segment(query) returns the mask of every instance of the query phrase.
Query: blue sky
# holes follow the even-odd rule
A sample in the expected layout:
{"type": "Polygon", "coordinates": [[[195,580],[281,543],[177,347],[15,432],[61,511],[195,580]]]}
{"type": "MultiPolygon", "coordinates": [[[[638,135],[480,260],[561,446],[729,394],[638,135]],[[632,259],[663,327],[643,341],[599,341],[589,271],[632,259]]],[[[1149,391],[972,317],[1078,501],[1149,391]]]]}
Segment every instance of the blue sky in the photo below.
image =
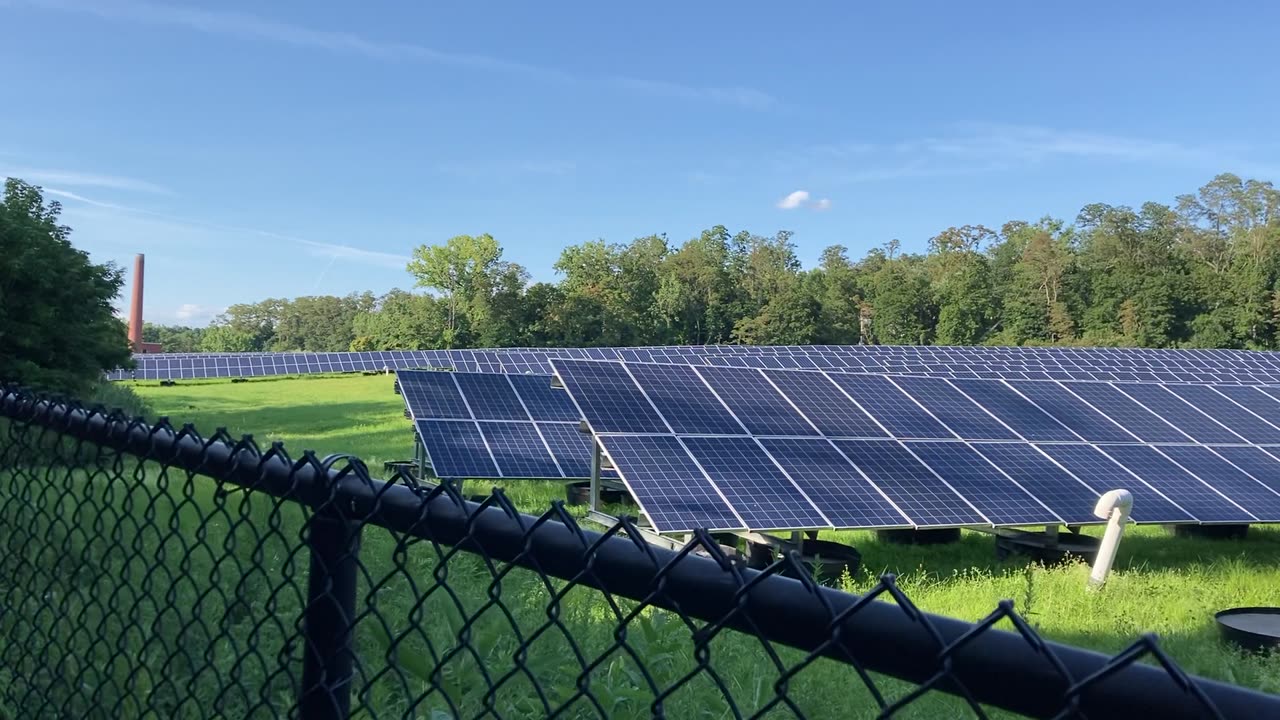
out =
{"type": "Polygon", "coordinates": [[[6,70],[0,126],[0,172],[37,182],[63,204],[74,241],[97,259],[129,265],[135,251],[148,254],[147,320],[203,324],[228,304],[276,297],[412,286],[403,265],[413,247],[464,233],[491,232],[538,280],[554,280],[553,262],[563,246],[601,237],[615,242],[660,232],[679,242],[716,223],[763,234],[790,229],[807,265],[829,244],[845,244],[856,255],[896,237],[913,250],[946,226],[1054,216],[1070,218],[1087,202],[1171,201],[1222,171],[1280,180],[1273,52],[1280,7],[1267,3],[915,3],[875,8],[863,3],[511,3],[119,2],[112,0],[0,0],[0,62],[6,70]]]}

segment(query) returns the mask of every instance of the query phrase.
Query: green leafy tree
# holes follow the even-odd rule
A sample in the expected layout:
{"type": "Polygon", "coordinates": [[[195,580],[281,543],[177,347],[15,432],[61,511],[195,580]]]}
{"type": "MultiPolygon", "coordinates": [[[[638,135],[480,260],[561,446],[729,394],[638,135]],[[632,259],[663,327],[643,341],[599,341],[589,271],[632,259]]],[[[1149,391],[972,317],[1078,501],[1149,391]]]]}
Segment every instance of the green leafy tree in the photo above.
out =
{"type": "Polygon", "coordinates": [[[495,286],[500,267],[502,248],[489,233],[477,236],[461,235],[450,238],[444,245],[424,245],[417,248],[407,269],[415,277],[418,286],[440,292],[446,304],[447,314],[444,335],[446,347],[453,347],[464,341],[470,316],[484,311],[480,307],[481,297],[495,286]]]}
{"type": "Polygon", "coordinates": [[[40,188],[15,179],[7,179],[0,205],[0,349],[0,379],[71,392],[83,392],[106,371],[131,363],[125,324],[114,315],[113,304],[124,282],[121,270],[112,264],[95,264],[69,241],[71,229],[59,223],[60,203],[45,201],[40,188]]]}
{"type": "Polygon", "coordinates": [[[144,342],[161,344],[163,353],[184,353],[199,352],[204,332],[204,328],[195,328],[183,326],[168,326],[149,323],[144,323],[143,336],[144,342]]]}
{"type": "Polygon", "coordinates": [[[410,293],[395,288],[377,300],[373,308],[357,313],[352,320],[351,350],[419,350],[445,347],[443,334],[447,317],[447,308],[443,302],[431,296],[410,293]]]}

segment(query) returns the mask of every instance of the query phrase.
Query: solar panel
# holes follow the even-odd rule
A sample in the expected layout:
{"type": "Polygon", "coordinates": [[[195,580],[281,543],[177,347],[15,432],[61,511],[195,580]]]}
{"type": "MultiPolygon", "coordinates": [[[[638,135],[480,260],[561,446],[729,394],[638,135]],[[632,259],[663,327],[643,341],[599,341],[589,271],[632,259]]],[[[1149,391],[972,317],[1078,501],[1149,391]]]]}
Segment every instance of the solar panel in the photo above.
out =
{"type": "Polygon", "coordinates": [[[1109,384],[1097,383],[1068,382],[1062,384],[1070,391],[1084,400],[1101,413],[1139,439],[1146,442],[1189,442],[1191,438],[1109,384]]]}
{"type": "Polygon", "coordinates": [[[746,430],[719,401],[691,366],[674,365],[666,366],[636,363],[628,366],[635,380],[676,433],[693,433],[739,435],[746,434],[746,430]]]}
{"type": "Polygon", "coordinates": [[[1194,405],[1203,412],[1226,425],[1251,442],[1261,444],[1280,444],[1280,405],[1271,395],[1260,392],[1255,387],[1212,387],[1188,385],[1184,386],[1169,386],[1168,390],[1194,405]]]}
{"type": "Polygon", "coordinates": [[[999,380],[956,379],[951,381],[953,385],[1002,421],[1019,435],[1030,441],[1078,441],[1082,439],[1064,425],[999,380]]]}
{"type": "Polygon", "coordinates": [[[442,478],[502,478],[475,422],[470,421],[448,420],[418,420],[415,425],[435,474],[442,478]]]}
{"type": "MultiPolygon", "coordinates": [[[[566,478],[589,478],[591,471],[592,441],[590,436],[580,431],[577,423],[547,422],[540,422],[535,424],[539,433],[548,447],[556,463],[566,478]]],[[[602,469],[602,477],[608,477],[614,474],[610,471],[602,469]]]]}
{"type": "Polygon", "coordinates": [[[454,377],[470,409],[477,419],[494,420],[510,420],[529,421],[530,419],[514,389],[505,376],[467,373],[455,373],[454,377]]]}
{"type": "Polygon", "coordinates": [[[830,378],[894,436],[902,438],[925,439],[953,439],[957,437],[886,377],[872,375],[838,374],[832,373],[830,378]]]}
{"type": "Polygon", "coordinates": [[[822,439],[794,438],[762,438],[760,443],[778,464],[836,527],[883,528],[911,527],[910,521],[828,441],[822,439]]]}
{"type": "Polygon", "coordinates": [[[511,375],[506,378],[517,392],[528,412],[534,421],[554,421],[577,422],[581,419],[581,415],[568,393],[561,389],[552,387],[552,377],[543,375],[511,375]]]}
{"type": "Polygon", "coordinates": [[[1120,390],[1185,433],[1198,442],[1205,443],[1242,443],[1246,440],[1163,387],[1155,384],[1126,383],[1115,386],[1120,390]]]}
{"type": "Polygon", "coordinates": [[[525,478],[562,478],[563,474],[544,442],[535,425],[531,422],[481,422],[479,427],[496,464],[504,477],[525,478]]]}
{"type": "Polygon", "coordinates": [[[1109,455],[1202,523],[1246,523],[1256,519],[1209,486],[1152,447],[1134,445],[1118,446],[1101,448],[1109,455]]]}
{"type": "Polygon", "coordinates": [[[922,377],[903,377],[894,379],[894,383],[924,407],[941,423],[962,438],[985,440],[1020,439],[1014,432],[959,391],[946,379],[922,377]]]}
{"type": "Polygon", "coordinates": [[[1103,522],[1092,513],[1099,497],[1098,493],[1079,481],[1033,447],[1022,443],[972,443],[971,447],[1020,485],[1069,525],[1080,525],[1103,522]]]}
{"type": "Polygon", "coordinates": [[[797,436],[818,435],[817,431],[786,399],[759,370],[722,367],[698,367],[698,372],[721,400],[749,432],[759,435],[797,436]]]}
{"type": "Polygon", "coordinates": [[[1247,472],[1229,462],[1209,448],[1202,446],[1170,446],[1160,448],[1160,452],[1217,490],[1259,520],[1267,522],[1280,522],[1280,495],[1250,476],[1247,472]]]}
{"type": "Polygon", "coordinates": [[[1111,458],[1090,445],[1046,444],[1038,446],[1040,450],[1081,481],[1100,494],[1113,489],[1127,489],[1133,497],[1131,516],[1137,523],[1183,523],[1194,522],[1195,518],[1160,494],[1139,478],[1128,472],[1111,458]]]}
{"type": "Polygon", "coordinates": [[[1276,493],[1280,494],[1280,460],[1262,448],[1254,447],[1213,447],[1214,452],[1245,472],[1257,481],[1276,493]]]}
{"type": "Polygon", "coordinates": [[[750,438],[685,437],[682,441],[692,457],[708,476],[749,528],[763,530],[805,529],[831,527],[830,523],[778,467],[772,463],[768,455],[750,438]]]}
{"type": "Polygon", "coordinates": [[[639,506],[658,532],[678,532],[698,529],[723,530],[745,529],[746,525],[737,516],[675,438],[668,436],[612,435],[597,438],[639,506]]]}
{"type": "Polygon", "coordinates": [[[1032,496],[1001,472],[992,472],[993,465],[966,444],[958,442],[938,442],[912,441],[905,443],[906,447],[977,509],[995,526],[1012,526],[1038,524],[1060,524],[1062,520],[1032,496]]]}
{"type": "Polygon", "coordinates": [[[820,432],[831,437],[866,438],[887,437],[886,431],[881,427],[824,374],[815,372],[767,370],[764,374],[820,432]]]}
{"type": "Polygon", "coordinates": [[[427,371],[401,371],[397,377],[405,402],[414,418],[445,419],[469,419],[473,417],[455,381],[452,373],[427,371]]]}
{"type": "Polygon", "coordinates": [[[1133,442],[1137,439],[1086,402],[1056,382],[1018,381],[1008,381],[1008,385],[1086,440],[1093,442],[1133,442]]]}
{"type": "Polygon", "coordinates": [[[616,362],[580,360],[555,360],[553,364],[565,383],[571,382],[581,390],[573,396],[593,430],[598,433],[668,433],[669,429],[622,365],[616,362]]]}
{"type": "Polygon", "coordinates": [[[953,490],[944,483],[899,443],[886,440],[837,440],[832,443],[847,457],[918,527],[950,527],[970,525],[988,525],[987,520],[953,490]]]}

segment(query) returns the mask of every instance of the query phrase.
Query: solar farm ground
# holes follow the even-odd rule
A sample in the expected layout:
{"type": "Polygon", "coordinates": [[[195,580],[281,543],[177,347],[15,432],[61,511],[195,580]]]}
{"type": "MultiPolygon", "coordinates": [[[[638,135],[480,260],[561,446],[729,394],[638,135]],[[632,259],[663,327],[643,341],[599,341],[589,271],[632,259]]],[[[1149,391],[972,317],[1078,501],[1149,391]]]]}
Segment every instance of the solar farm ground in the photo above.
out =
{"type": "MultiPolygon", "coordinates": [[[[996,561],[991,535],[965,531],[960,542],[946,546],[908,547],[878,542],[871,532],[827,532],[823,537],[853,544],[862,552],[864,568],[858,576],[837,580],[852,593],[870,587],[881,572],[895,572],[904,591],[924,610],[974,621],[989,613],[1001,599],[1010,598],[1029,622],[1048,638],[1114,654],[1145,632],[1157,633],[1166,649],[1187,671],[1280,694],[1280,654],[1247,657],[1220,644],[1211,614],[1225,607],[1280,604],[1280,527],[1253,527],[1248,540],[1205,540],[1174,538],[1159,527],[1129,528],[1107,588],[1101,593],[1085,592],[1086,566],[1041,567],[1018,560],[996,561]]],[[[159,414],[194,423],[205,433],[224,425],[234,434],[252,431],[261,445],[280,439],[294,454],[310,448],[322,456],[331,453],[357,453],[377,474],[383,462],[412,457],[412,429],[389,376],[274,378],[233,384],[227,381],[191,381],[172,387],[137,382],[135,389],[159,414]]],[[[827,665],[800,674],[791,692],[818,716],[849,716],[850,690],[860,684],[850,670],[827,665]]],[[[715,657],[716,668],[731,684],[736,699],[758,691],[765,702],[772,696],[770,676],[759,689],[762,653],[731,637],[715,657]]],[[[466,491],[477,494],[499,484],[522,510],[536,514],[564,495],[563,481],[472,481],[466,491]]],[[[646,633],[647,641],[668,659],[671,673],[681,673],[692,661],[687,629],[655,613],[652,626],[669,628],[670,640],[646,633]]],[[[583,612],[574,638],[608,647],[610,626],[588,621],[605,610],[586,591],[570,595],[583,612]]],[[[671,702],[696,708],[707,699],[698,693],[716,693],[709,681],[676,694],[671,702]]],[[[451,573],[450,580],[470,587],[478,605],[486,598],[487,572],[480,578],[451,573]]],[[[366,537],[363,559],[390,555],[391,537],[366,537]]],[[[530,659],[546,658],[548,673],[565,672],[556,654],[563,649],[551,642],[530,659]]],[[[532,603],[515,614],[532,627],[545,620],[545,604],[532,603]]],[[[950,700],[938,697],[917,708],[923,718],[947,712],[950,700]]],[[[503,637],[510,629],[494,619],[494,657],[511,651],[503,637]]],[[[624,694],[618,696],[619,716],[645,716],[645,708],[631,708],[624,694]]],[[[392,613],[399,602],[384,590],[379,611],[392,613]]],[[[364,638],[377,648],[380,639],[364,638]]],[[[668,704],[672,716],[684,716],[668,704]]]]}

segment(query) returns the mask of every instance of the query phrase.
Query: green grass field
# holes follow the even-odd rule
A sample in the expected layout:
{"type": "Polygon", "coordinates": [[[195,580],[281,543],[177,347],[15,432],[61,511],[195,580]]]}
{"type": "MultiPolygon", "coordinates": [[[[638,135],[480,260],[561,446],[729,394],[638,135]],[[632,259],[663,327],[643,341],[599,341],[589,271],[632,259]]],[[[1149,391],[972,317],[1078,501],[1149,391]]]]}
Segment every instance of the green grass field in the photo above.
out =
{"type": "MultiPolygon", "coordinates": [[[[297,621],[305,601],[306,554],[301,541],[307,515],[300,507],[175,471],[95,452],[68,439],[0,422],[0,595],[0,720],[22,717],[273,717],[291,705],[301,652],[297,621]]],[[[552,583],[519,568],[495,582],[494,569],[474,556],[368,526],[363,533],[358,597],[356,717],[440,718],[462,716],[543,717],[547,712],[532,688],[540,687],[551,704],[574,702],[563,717],[598,717],[591,705],[573,698],[582,670],[573,655],[606,659],[590,673],[590,691],[611,718],[651,717],[646,671],[659,688],[670,687],[697,667],[689,628],[673,614],[646,609],[627,627],[626,642],[645,668],[615,647],[619,615],[635,605],[620,599],[617,612],[595,591],[552,583]]],[[[1138,528],[1126,535],[1115,572],[1103,592],[1086,592],[1084,565],[1043,567],[1016,560],[996,561],[991,536],[969,531],[951,546],[911,547],[880,543],[871,532],[827,533],[860,549],[865,562],[857,577],[832,579],[849,592],[869,589],[883,571],[896,573],[910,599],[927,611],[976,621],[1006,598],[1047,638],[1114,654],[1144,632],[1157,632],[1166,650],[1189,672],[1280,694],[1280,656],[1247,656],[1220,644],[1211,617],[1218,608],[1280,603],[1280,531],[1256,527],[1247,542],[1176,539],[1158,528],[1138,528]]],[[[221,426],[236,434],[252,432],[260,446],[282,440],[296,458],[303,451],[359,454],[376,473],[384,461],[411,457],[413,435],[389,376],[342,376],[135,386],[154,411],[209,434],[221,426]]],[[[745,716],[773,700],[779,673],[754,637],[723,632],[711,643],[710,658],[724,691],[703,671],[663,701],[667,717],[730,717],[722,693],[728,692],[745,716]]],[[[810,718],[874,717],[877,708],[852,668],[822,659],[788,680],[788,697],[810,718]]],[[[509,481],[507,494],[525,512],[539,514],[565,493],[561,482],[509,481]]],[[[901,716],[927,718],[965,715],[961,701],[934,692],[901,716]]],[[[877,685],[890,700],[911,691],[912,685],[877,676],[877,685]]],[[[785,667],[802,659],[800,653],[775,647],[785,667]]],[[[471,481],[468,493],[483,493],[492,482],[471,481]]],[[[793,717],[777,707],[766,717],[793,717]]]]}
{"type": "MultiPolygon", "coordinates": [[[[1166,648],[1187,671],[1280,693],[1280,657],[1247,657],[1219,643],[1211,614],[1230,606],[1280,604],[1280,528],[1254,527],[1247,541],[1175,539],[1162,528],[1131,528],[1123,542],[1115,572],[1103,593],[1085,591],[1086,567],[1079,565],[1045,568],[1017,560],[997,562],[989,535],[966,532],[960,543],[935,547],[908,547],[880,543],[868,532],[828,533],[833,538],[856,545],[864,556],[864,571],[845,585],[853,591],[870,586],[881,572],[895,572],[912,599],[927,611],[973,620],[991,611],[1000,599],[1010,598],[1037,629],[1052,639],[1109,652],[1118,651],[1143,632],[1157,632],[1166,648]]],[[[253,431],[258,442],[281,440],[295,453],[306,448],[321,454],[347,452],[362,456],[377,471],[383,461],[412,457],[412,426],[402,417],[403,400],[392,392],[391,377],[350,376],[256,381],[234,384],[228,382],[186,383],[171,388],[140,384],[135,388],[160,414],[195,423],[206,432],[223,425],[236,434],[253,431]]],[[[505,482],[508,493],[525,512],[539,513],[565,492],[561,482],[505,482]]],[[[488,488],[473,480],[467,491],[480,492],[488,488]]]]}

